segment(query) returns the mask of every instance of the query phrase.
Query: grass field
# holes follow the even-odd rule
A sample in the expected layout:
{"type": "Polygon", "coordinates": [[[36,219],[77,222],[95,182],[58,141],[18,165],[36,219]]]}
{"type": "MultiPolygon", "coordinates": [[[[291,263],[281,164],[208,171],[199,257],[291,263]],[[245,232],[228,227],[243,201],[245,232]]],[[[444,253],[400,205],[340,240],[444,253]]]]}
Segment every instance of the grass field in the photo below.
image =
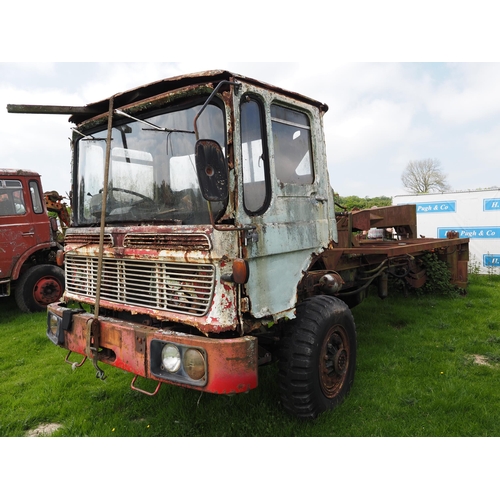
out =
{"type": "Polygon", "coordinates": [[[91,361],[74,371],[64,360],[67,351],[53,345],[45,336],[46,314],[20,314],[11,298],[0,300],[0,371],[2,375],[0,390],[0,436],[25,436],[47,424],[55,424],[52,436],[142,436],[210,436],[288,436],[387,436],[500,436],[500,275],[482,276],[472,275],[467,295],[447,297],[433,295],[404,297],[393,295],[382,301],[374,294],[353,310],[358,332],[358,366],[353,389],[343,405],[313,421],[299,421],[284,413],[279,402],[276,365],[264,367],[259,375],[259,387],[250,393],[231,397],[207,394],[164,385],[156,397],[148,397],[129,389],[132,375],[104,365],[106,380],[97,379],[91,361]]]}

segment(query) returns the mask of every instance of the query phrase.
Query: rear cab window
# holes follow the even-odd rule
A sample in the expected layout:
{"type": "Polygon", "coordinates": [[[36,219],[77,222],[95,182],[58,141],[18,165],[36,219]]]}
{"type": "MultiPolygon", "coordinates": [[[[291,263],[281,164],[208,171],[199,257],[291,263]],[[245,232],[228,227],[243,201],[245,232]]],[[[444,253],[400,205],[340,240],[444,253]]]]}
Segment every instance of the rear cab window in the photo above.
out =
{"type": "Polygon", "coordinates": [[[279,182],[284,184],[305,185],[309,185],[314,182],[314,178],[311,147],[311,130],[308,117],[305,113],[281,106],[274,103],[271,107],[271,117],[274,153],[275,169],[277,178],[279,182]]]}

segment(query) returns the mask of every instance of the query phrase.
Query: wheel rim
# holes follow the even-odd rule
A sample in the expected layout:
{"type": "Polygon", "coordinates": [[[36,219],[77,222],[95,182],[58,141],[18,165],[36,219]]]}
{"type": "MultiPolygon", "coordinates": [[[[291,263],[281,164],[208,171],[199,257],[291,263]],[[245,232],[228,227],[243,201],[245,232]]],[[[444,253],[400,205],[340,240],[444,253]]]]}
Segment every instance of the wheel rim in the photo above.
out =
{"type": "Polygon", "coordinates": [[[348,373],[350,350],[347,333],[343,327],[339,325],[335,325],[330,329],[325,337],[321,350],[321,356],[319,366],[320,374],[320,382],[321,388],[325,396],[329,398],[333,398],[337,396],[341,390],[348,373]]]}
{"type": "Polygon", "coordinates": [[[44,277],[37,281],[34,287],[33,295],[36,302],[44,306],[56,301],[60,298],[63,292],[62,285],[56,278],[52,277],[44,277]]]}

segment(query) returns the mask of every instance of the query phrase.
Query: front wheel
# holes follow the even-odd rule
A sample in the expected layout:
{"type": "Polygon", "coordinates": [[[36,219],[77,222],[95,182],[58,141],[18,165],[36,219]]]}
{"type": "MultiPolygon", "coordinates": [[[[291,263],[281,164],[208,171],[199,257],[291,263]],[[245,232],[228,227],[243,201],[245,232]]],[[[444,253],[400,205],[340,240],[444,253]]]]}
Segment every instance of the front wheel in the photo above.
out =
{"type": "Polygon", "coordinates": [[[21,276],[16,285],[15,296],[16,302],[20,310],[24,312],[41,312],[46,310],[47,305],[58,300],[63,295],[65,284],[64,270],[56,266],[48,264],[43,265],[36,265],[30,268],[21,276]]]}
{"type": "Polygon", "coordinates": [[[321,413],[334,408],[341,403],[348,393],[353,383],[356,363],[356,333],[354,321],[349,307],[340,299],[330,296],[314,296],[299,304],[290,335],[284,338],[279,356],[279,384],[283,406],[289,413],[302,418],[315,418],[321,413]]]}

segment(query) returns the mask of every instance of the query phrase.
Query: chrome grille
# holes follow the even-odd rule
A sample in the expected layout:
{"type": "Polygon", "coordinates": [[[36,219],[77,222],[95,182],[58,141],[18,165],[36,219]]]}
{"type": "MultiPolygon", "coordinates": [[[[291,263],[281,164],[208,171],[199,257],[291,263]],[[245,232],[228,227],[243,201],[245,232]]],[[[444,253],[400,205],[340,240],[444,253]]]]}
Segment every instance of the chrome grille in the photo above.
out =
{"type": "MultiPolygon", "coordinates": [[[[214,269],[213,265],[134,260],[128,259],[103,259],[103,267],[101,293],[101,299],[124,304],[200,316],[206,314],[211,303],[214,287],[214,269]]],[[[69,293],[95,298],[96,292],[98,259],[94,257],[80,256],[66,254],[65,262],[66,274],[66,288],[69,293]]]]}
{"type": "Polygon", "coordinates": [[[204,234],[162,233],[127,233],[124,239],[124,247],[133,248],[161,249],[184,250],[205,250],[207,251],[211,249],[211,243],[208,237],[204,234]]]}

